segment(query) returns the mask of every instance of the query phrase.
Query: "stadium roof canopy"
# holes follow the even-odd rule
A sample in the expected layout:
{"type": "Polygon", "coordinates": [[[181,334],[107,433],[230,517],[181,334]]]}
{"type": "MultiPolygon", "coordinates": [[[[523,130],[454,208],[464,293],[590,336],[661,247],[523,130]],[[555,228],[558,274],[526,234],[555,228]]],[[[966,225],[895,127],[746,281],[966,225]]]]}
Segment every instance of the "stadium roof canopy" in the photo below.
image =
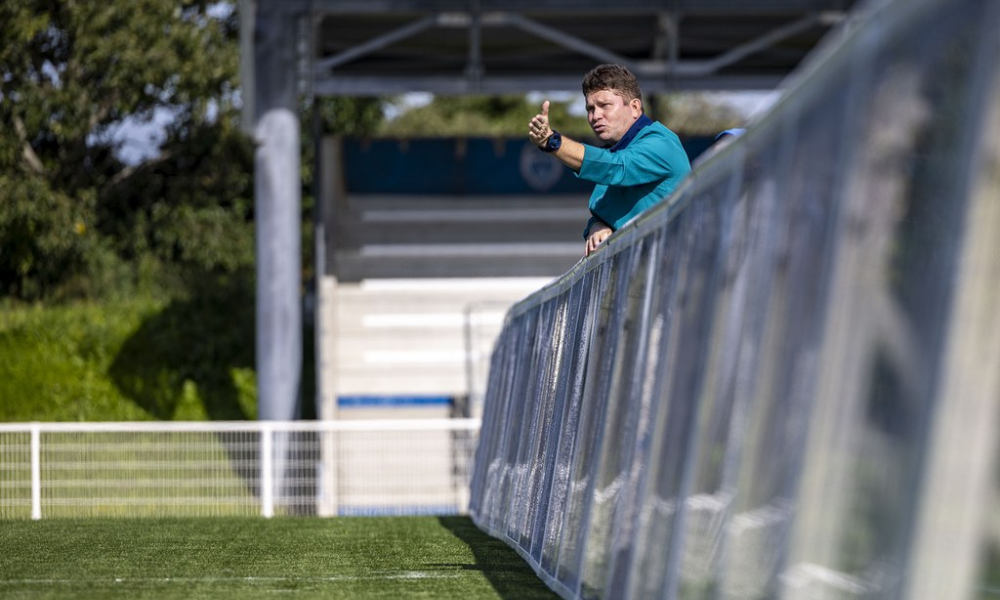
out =
{"type": "Polygon", "coordinates": [[[645,91],[774,89],[833,27],[845,19],[856,0],[272,0],[257,0],[258,6],[302,16],[315,35],[304,32],[300,38],[312,41],[303,70],[310,90],[319,95],[377,95],[416,91],[450,94],[577,90],[583,73],[602,61],[626,63],[638,74],[645,91]]]}

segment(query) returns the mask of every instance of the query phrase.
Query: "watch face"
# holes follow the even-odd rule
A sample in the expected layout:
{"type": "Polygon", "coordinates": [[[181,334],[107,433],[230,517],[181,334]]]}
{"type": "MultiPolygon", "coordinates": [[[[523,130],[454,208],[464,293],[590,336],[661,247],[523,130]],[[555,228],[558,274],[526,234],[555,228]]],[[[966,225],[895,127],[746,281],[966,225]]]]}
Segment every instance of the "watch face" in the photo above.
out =
{"type": "Polygon", "coordinates": [[[546,145],[548,150],[558,150],[561,146],[561,136],[558,132],[554,132],[547,141],[546,145]]]}

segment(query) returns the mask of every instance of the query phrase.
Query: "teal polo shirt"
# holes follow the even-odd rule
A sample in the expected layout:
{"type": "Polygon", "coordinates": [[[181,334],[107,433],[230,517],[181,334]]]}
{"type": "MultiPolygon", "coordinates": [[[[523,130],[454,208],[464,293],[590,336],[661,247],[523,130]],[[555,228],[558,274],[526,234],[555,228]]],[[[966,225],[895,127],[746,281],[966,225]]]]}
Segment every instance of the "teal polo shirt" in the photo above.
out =
{"type": "Polygon", "coordinates": [[[577,177],[596,184],[589,201],[592,217],[584,232],[584,238],[588,237],[591,225],[598,220],[607,224],[615,231],[644,211],[669,196],[691,169],[688,157],[677,135],[662,124],[642,115],[617,144],[606,150],[585,144],[585,155],[577,177]]]}

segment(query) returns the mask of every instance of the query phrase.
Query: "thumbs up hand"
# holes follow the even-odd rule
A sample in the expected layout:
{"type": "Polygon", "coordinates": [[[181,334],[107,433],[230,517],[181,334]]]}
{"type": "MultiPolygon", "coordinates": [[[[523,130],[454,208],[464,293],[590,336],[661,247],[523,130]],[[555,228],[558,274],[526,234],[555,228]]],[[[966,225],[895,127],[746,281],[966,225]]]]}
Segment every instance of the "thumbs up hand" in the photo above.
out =
{"type": "Polygon", "coordinates": [[[549,123],[549,118],[548,113],[550,104],[547,100],[542,103],[541,112],[533,117],[530,122],[528,135],[531,142],[537,146],[542,147],[548,138],[552,133],[549,123]]]}

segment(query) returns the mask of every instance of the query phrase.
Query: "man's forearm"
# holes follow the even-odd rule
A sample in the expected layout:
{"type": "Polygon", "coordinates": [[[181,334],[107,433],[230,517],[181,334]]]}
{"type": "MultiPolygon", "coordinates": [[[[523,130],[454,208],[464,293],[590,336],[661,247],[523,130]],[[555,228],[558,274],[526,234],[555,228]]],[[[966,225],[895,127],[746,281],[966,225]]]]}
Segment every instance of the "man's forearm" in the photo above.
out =
{"type": "Polygon", "coordinates": [[[585,150],[584,144],[575,141],[562,135],[562,145],[557,149],[551,153],[564,164],[577,173],[580,169],[584,160],[585,150]]]}

